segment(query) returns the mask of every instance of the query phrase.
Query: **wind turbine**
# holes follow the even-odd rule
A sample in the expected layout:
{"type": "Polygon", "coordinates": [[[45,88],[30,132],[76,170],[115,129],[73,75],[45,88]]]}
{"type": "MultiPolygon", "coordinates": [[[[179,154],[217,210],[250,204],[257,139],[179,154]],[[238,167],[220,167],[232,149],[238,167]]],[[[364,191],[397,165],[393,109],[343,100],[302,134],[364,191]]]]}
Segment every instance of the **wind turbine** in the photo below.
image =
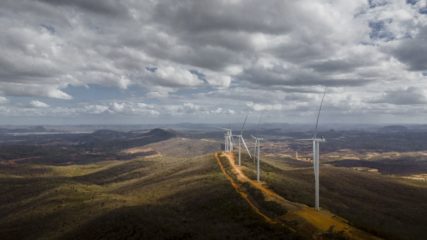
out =
{"type": "Polygon", "coordinates": [[[232,134],[232,130],[227,128],[218,128],[224,130],[225,130],[224,141],[224,150],[225,152],[229,152],[233,151],[233,147],[232,134]]]}
{"type": "Polygon", "coordinates": [[[240,135],[235,135],[238,139],[238,146],[239,144],[238,153],[238,165],[241,166],[241,152],[242,146],[241,147],[242,143],[244,147],[248,154],[251,159],[252,157],[245,141],[243,137],[243,132],[248,116],[247,114],[246,116],[242,126],[240,133],[240,135]]]}
{"type": "MultiPolygon", "coordinates": [[[[259,117],[258,120],[257,124],[255,128],[255,133],[257,133],[258,132],[260,123],[263,116],[263,112],[262,112],[259,117]]],[[[253,155],[256,156],[257,154],[257,141],[255,140],[254,148],[253,151],[253,155]]],[[[255,164],[255,159],[253,159],[254,161],[255,164]]],[[[252,136],[253,138],[255,137],[253,136],[252,136]]]]}
{"type": "Polygon", "coordinates": [[[315,180],[315,208],[316,210],[320,210],[319,189],[319,172],[320,168],[319,165],[320,159],[319,148],[320,142],[324,142],[326,141],[323,137],[319,138],[317,135],[318,131],[318,124],[321,111],[323,103],[326,93],[326,88],[323,94],[317,115],[315,127],[313,135],[314,136],[310,139],[301,139],[304,140],[312,141],[313,151],[313,165],[315,180]]]}
{"type": "Polygon", "coordinates": [[[256,158],[257,163],[256,164],[257,181],[260,182],[260,144],[263,139],[263,138],[256,137],[252,135],[251,135],[252,137],[255,141],[255,154],[254,154],[256,158]]]}

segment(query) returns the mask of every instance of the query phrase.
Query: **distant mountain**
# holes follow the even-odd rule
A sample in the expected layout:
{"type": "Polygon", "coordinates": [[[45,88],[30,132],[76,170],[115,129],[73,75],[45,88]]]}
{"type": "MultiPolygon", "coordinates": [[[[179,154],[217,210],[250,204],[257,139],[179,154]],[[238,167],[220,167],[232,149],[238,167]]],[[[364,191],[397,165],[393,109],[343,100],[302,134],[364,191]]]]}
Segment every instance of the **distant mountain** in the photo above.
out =
{"type": "Polygon", "coordinates": [[[379,129],[380,132],[387,133],[405,132],[407,132],[409,129],[407,127],[400,125],[389,125],[391,126],[386,126],[379,129]]]}
{"type": "Polygon", "coordinates": [[[42,126],[30,126],[32,127],[14,128],[0,128],[0,133],[6,133],[4,134],[11,133],[29,133],[38,132],[42,133],[43,132],[48,132],[53,130],[49,130],[42,126]]]}
{"type": "Polygon", "coordinates": [[[147,132],[141,132],[137,131],[125,132],[110,130],[102,129],[104,130],[98,130],[90,134],[81,135],[79,138],[79,145],[88,148],[100,148],[104,149],[117,150],[132,147],[138,146],[142,146],[147,144],[165,140],[178,136],[176,132],[169,130],[161,129],[157,128],[151,130],[147,132]]]}
{"type": "Polygon", "coordinates": [[[140,131],[117,131],[105,129],[99,130],[92,133],[79,133],[75,134],[61,133],[56,134],[12,135],[8,134],[0,135],[0,146],[2,150],[0,153],[0,160],[7,160],[20,159],[19,161],[24,162],[28,161],[42,163],[57,163],[61,164],[66,163],[88,163],[100,161],[107,159],[121,159],[125,160],[131,158],[127,154],[123,154],[122,150],[127,148],[138,147],[170,139],[176,137],[177,133],[170,130],[160,129],[156,129],[140,131]]]}
{"type": "Polygon", "coordinates": [[[95,137],[108,138],[116,138],[123,137],[127,135],[127,133],[123,132],[116,131],[112,130],[102,129],[103,130],[98,130],[92,133],[91,135],[95,137]]]}

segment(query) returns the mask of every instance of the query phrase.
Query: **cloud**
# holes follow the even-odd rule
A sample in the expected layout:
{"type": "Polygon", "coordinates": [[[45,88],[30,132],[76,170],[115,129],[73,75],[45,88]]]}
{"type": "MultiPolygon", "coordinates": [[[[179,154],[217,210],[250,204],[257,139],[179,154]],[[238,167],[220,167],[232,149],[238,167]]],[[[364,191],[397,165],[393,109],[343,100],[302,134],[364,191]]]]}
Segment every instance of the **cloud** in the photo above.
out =
{"type": "Polygon", "coordinates": [[[261,5],[256,0],[244,1],[211,1],[207,0],[195,1],[184,0],[180,5],[174,4],[173,0],[163,1],[156,4],[154,16],[160,23],[170,27],[196,33],[206,31],[243,31],[250,32],[259,31],[271,33],[277,33],[284,32],[291,29],[291,23],[284,21],[282,13],[288,8],[292,8],[292,4],[280,1],[266,1],[261,5]],[[221,9],[221,11],[213,11],[213,9],[221,9]]]}
{"type": "Polygon", "coordinates": [[[165,67],[157,67],[154,71],[146,70],[147,76],[152,77],[156,84],[172,87],[175,86],[179,86],[183,87],[187,86],[192,87],[198,86],[203,84],[203,81],[199,79],[196,75],[192,73],[188,70],[171,66],[167,66],[165,67]]]}
{"type": "Polygon", "coordinates": [[[416,71],[427,71],[427,46],[426,42],[427,36],[427,24],[422,27],[416,35],[412,38],[404,41],[400,41],[397,45],[392,51],[395,56],[404,63],[407,64],[410,69],[416,71]]]}
{"type": "Polygon", "coordinates": [[[262,104],[250,102],[246,105],[251,109],[255,111],[278,111],[282,110],[282,105],[280,104],[262,104]]]}
{"type": "Polygon", "coordinates": [[[206,81],[212,86],[214,86],[220,88],[227,88],[230,86],[232,79],[230,76],[224,75],[219,75],[211,74],[213,75],[209,75],[206,77],[206,81]]]}
{"type": "Polygon", "coordinates": [[[293,115],[298,116],[311,113],[310,106],[324,87],[328,87],[338,101],[330,100],[331,110],[372,114],[388,110],[380,107],[380,101],[394,104],[405,103],[406,111],[422,102],[421,93],[408,86],[416,86],[420,89],[427,87],[427,43],[427,15],[423,13],[426,1],[341,0],[337,1],[309,0],[294,1],[264,0],[261,5],[257,0],[239,1],[205,0],[123,1],[46,0],[24,1],[3,0],[0,4],[0,26],[2,33],[0,40],[0,95],[10,100],[1,105],[15,114],[51,114],[66,113],[77,115],[147,115],[151,116],[178,115],[192,119],[198,114],[205,116],[216,114],[221,117],[241,114],[245,111],[293,111],[293,115]],[[56,107],[21,110],[16,110],[21,97],[37,98],[42,97],[52,98],[56,107]],[[119,94],[104,95],[91,89],[88,98],[75,90],[82,86],[115,89],[119,94]]]}
{"type": "Polygon", "coordinates": [[[40,96],[67,100],[72,99],[72,96],[61,90],[59,86],[50,85],[44,84],[22,83],[0,83],[0,90],[4,95],[11,96],[31,96],[36,97],[40,96]]]}
{"type": "Polygon", "coordinates": [[[122,2],[111,0],[94,0],[90,1],[80,0],[39,0],[39,1],[56,6],[74,7],[84,11],[100,14],[112,16],[116,16],[125,15],[128,13],[128,9],[126,7],[122,2]]]}
{"type": "Polygon", "coordinates": [[[387,91],[380,97],[371,101],[373,103],[387,103],[397,105],[411,105],[426,104],[427,100],[426,95],[423,90],[413,87],[408,87],[410,88],[403,89],[391,90],[387,91]]]}
{"type": "Polygon", "coordinates": [[[46,108],[50,107],[49,105],[41,101],[37,100],[32,100],[29,104],[30,107],[37,108],[46,108]]]}
{"type": "Polygon", "coordinates": [[[105,105],[100,105],[97,104],[93,105],[87,105],[83,107],[81,111],[83,111],[85,113],[95,114],[99,114],[103,113],[108,112],[109,108],[109,107],[105,105]]]}
{"type": "Polygon", "coordinates": [[[8,103],[9,101],[6,97],[0,96],[0,105],[8,103]]]}

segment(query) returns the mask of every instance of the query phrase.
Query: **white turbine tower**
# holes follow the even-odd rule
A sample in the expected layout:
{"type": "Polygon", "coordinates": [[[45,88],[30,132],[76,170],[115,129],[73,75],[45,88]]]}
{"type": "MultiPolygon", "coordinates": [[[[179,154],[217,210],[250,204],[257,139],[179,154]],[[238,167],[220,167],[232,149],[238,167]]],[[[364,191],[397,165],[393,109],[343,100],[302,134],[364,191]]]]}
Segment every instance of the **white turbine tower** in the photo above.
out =
{"type": "Polygon", "coordinates": [[[243,137],[243,132],[248,116],[247,114],[246,116],[242,126],[240,133],[240,135],[235,135],[238,139],[238,146],[239,144],[238,153],[238,165],[241,166],[241,152],[242,146],[241,147],[242,143],[244,147],[248,154],[251,159],[252,157],[245,141],[243,137]]]}
{"type": "Polygon", "coordinates": [[[256,137],[252,135],[252,137],[255,141],[255,151],[254,155],[256,159],[256,166],[257,180],[259,183],[260,179],[260,144],[263,139],[263,138],[256,137]]]}
{"type": "Polygon", "coordinates": [[[230,129],[225,128],[221,128],[219,129],[225,130],[224,141],[224,150],[225,152],[229,152],[233,151],[233,147],[232,134],[232,130],[230,129]]]}
{"type": "Polygon", "coordinates": [[[314,131],[313,136],[311,139],[302,139],[305,140],[312,141],[313,151],[313,165],[315,181],[315,208],[316,210],[320,210],[319,185],[319,183],[320,159],[319,148],[320,142],[324,142],[326,141],[323,137],[319,138],[317,135],[318,131],[318,124],[321,111],[324,99],[326,94],[326,90],[325,90],[320,104],[316,120],[316,122],[314,131]]]}
{"type": "MultiPolygon", "coordinates": [[[[263,116],[263,113],[261,113],[258,119],[257,125],[256,125],[255,129],[255,133],[257,133],[258,132],[260,123],[263,116]]],[[[254,159],[253,157],[253,162],[256,163],[255,161],[257,160],[255,159],[257,155],[257,141],[255,140],[254,148],[253,150],[253,154],[255,157],[254,159]]],[[[252,136],[253,138],[255,137],[253,136],[252,136]]]]}

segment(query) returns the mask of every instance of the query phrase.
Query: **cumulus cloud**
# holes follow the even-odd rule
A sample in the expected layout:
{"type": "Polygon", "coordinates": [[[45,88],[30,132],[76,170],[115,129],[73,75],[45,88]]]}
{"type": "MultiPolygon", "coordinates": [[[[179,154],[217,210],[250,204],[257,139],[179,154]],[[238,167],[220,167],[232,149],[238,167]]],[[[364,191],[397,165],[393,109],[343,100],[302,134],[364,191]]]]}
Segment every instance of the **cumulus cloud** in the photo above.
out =
{"type": "MultiPolygon", "coordinates": [[[[60,108],[38,108],[38,114],[49,114],[48,111],[67,112],[74,114],[143,114],[160,116],[164,114],[192,115],[196,114],[239,114],[245,111],[292,111],[303,114],[311,111],[309,107],[323,87],[328,87],[340,101],[329,100],[333,110],[370,111],[374,114],[381,110],[382,103],[417,105],[423,101],[422,92],[407,86],[427,87],[427,43],[427,18],[425,1],[385,0],[328,1],[318,0],[285,1],[275,0],[255,1],[190,0],[136,1],[32,0],[15,1],[5,0],[0,2],[0,27],[2,31],[0,41],[0,95],[12,99],[16,97],[45,97],[59,100],[60,108]],[[128,95],[126,99],[118,100],[113,98],[100,102],[94,100],[81,107],[79,96],[73,89],[80,86],[95,86],[113,88],[128,95]],[[153,102],[142,106],[135,100],[135,94],[153,102]]],[[[11,108],[17,105],[12,100],[1,103],[11,108]]]]}
{"type": "Polygon", "coordinates": [[[377,103],[387,103],[397,105],[407,105],[426,104],[427,102],[426,94],[423,90],[413,87],[408,87],[410,88],[385,91],[385,93],[379,98],[372,101],[370,102],[377,103]]]}
{"type": "Polygon", "coordinates": [[[131,115],[146,114],[150,115],[155,116],[159,115],[159,113],[154,106],[147,104],[139,102],[119,101],[114,101],[103,104],[89,105],[84,108],[83,113],[96,114],[118,114],[131,115]]]}
{"type": "Polygon", "coordinates": [[[148,75],[153,77],[157,84],[165,86],[198,86],[204,83],[196,75],[185,69],[172,67],[173,66],[167,66],[165,67],[160,67],[153,70],[146,70],[148,75]]]}
{"type": "Polygon", "coordinates": [[[65,0],[39,0],[39,1],[54,5],[60,6],[71,7],[75,8],[92,13],[96,13],[98,14],[116,16],[125,15],[128,13],[128,9],[125,4],[118,1],[110,0],[101,0],[103,1],[96,0],[92,1],[78,0],[73,0],[69,1],[65,0]]]}
{"type": "Polygon", "coordinates": [[[10,102],[9,101],[6,97],[0,96],[0,105],[3,104],[10,102]]]}
{"type": "Polygon", "coordinates": [[[83,111],[85,113],[95,114],[99,114],[103,113],[108,112],[109,108],[109,106],[103,105],[95,104],[93,105],[87,105],[83,107],[81,111],[83,111]]]}
{"type": "Polygon", "coordinates": [[[400,60],[404,63],[408,65],[409,68],[415,71],[427,71],[427,46],[426,42],[427,38],[427,22],[413,38],[409,39],[405,41],[400,41],[397,45],[393,50],[393,54],[400,60]]]}
{"type": "Polygon", "coordinates": [[[213,75],[208,75],[206,78],[206,80],[210,85],[215,86],[221,88],[228,88],[230,85],[232,80],[230,76],[224,75],[219,75],[211,74],[213,75]]]}
{"type": "Polygon", "coordinates": [[[280,104],[262,104],[250,102],[246,104],[248,107],[255,111],[270,111],[275,110],[273,111],[278,111],[282,110],[282,105],[280,104]]]}
{"type": "Polygon", "coordinates": [[[34,108],[48,108],[49,106],[49,105],[41,101],[37,100],[33,100],[29,103],[29,107],[30,106],[34,108]]]}

